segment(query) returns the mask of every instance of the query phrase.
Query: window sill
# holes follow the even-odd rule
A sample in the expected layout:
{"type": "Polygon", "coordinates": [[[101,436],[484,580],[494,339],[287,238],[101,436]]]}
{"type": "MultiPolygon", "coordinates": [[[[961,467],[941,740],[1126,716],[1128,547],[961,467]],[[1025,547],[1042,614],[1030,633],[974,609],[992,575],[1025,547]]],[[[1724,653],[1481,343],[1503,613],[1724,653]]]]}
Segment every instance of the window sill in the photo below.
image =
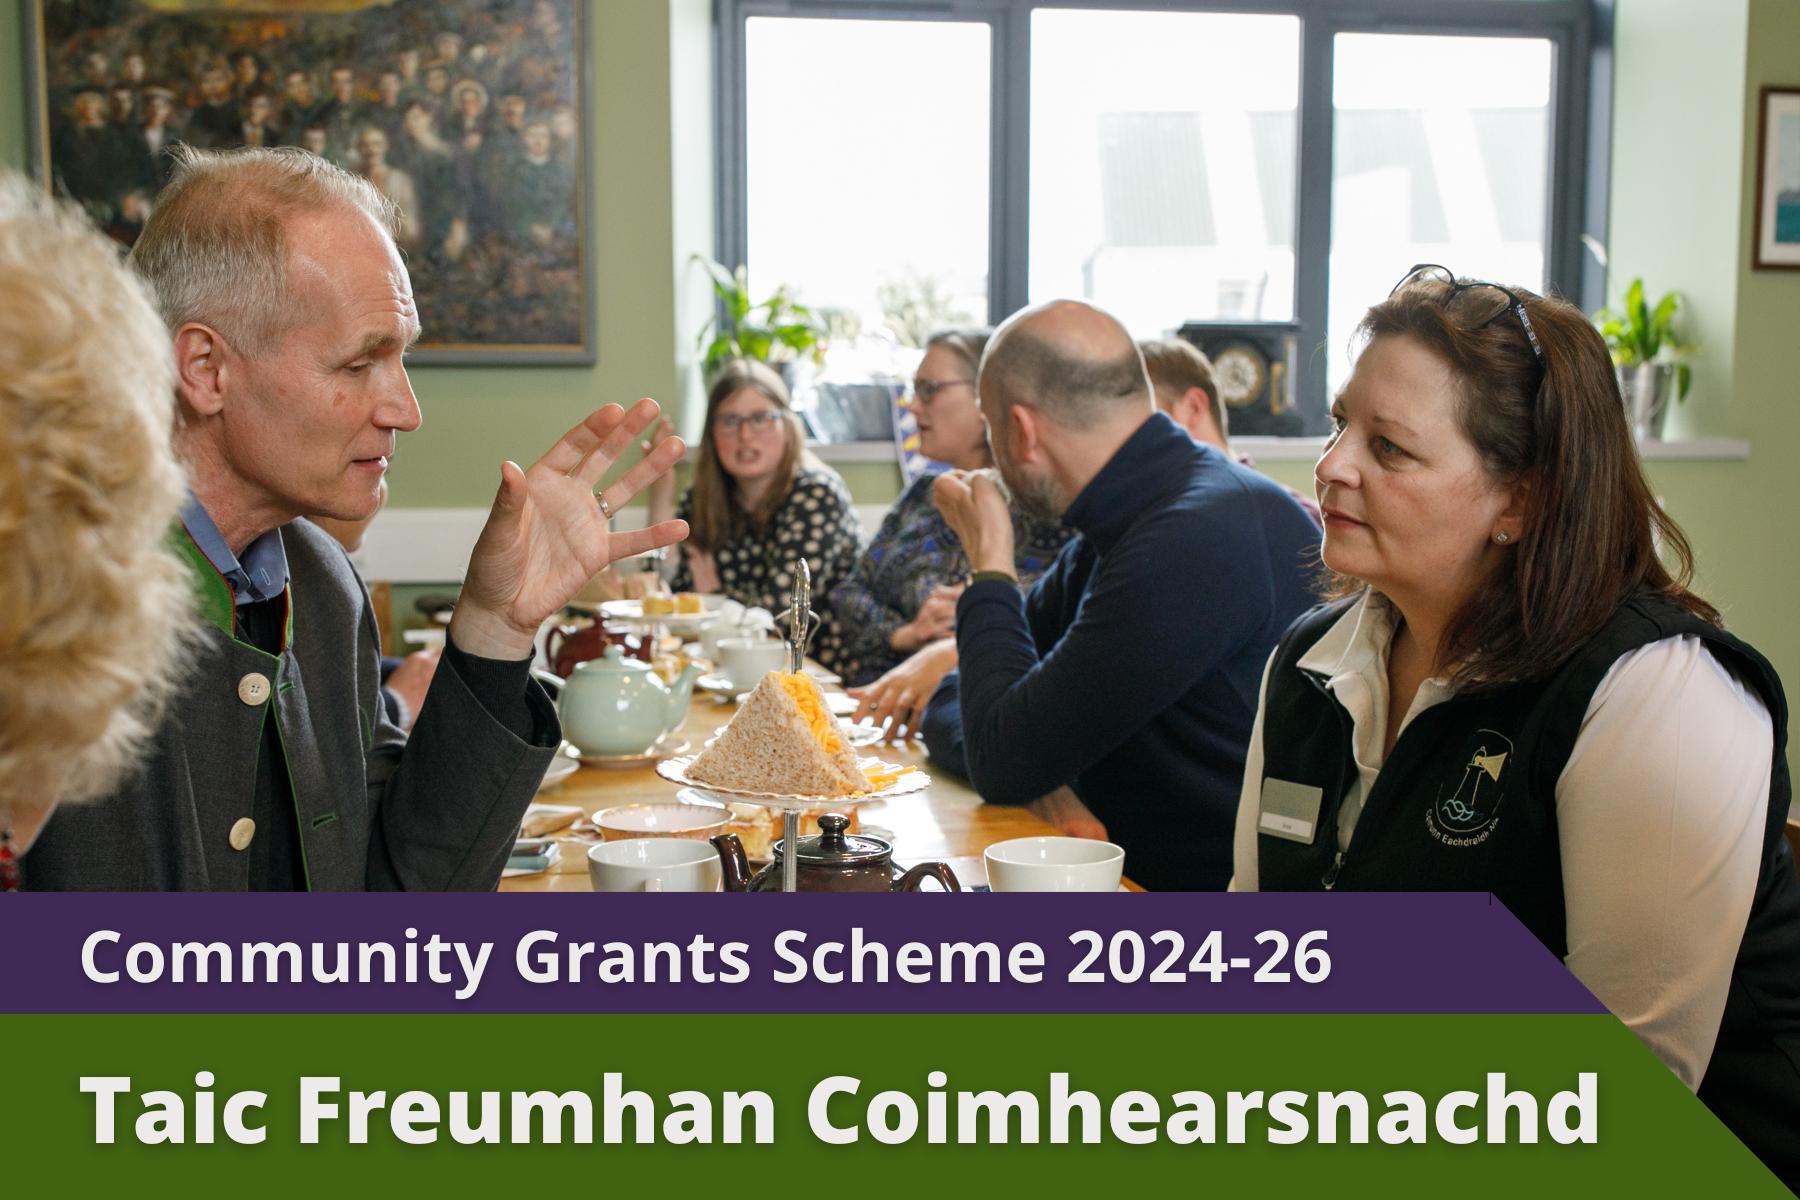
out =
{"type": "Polygon", "coordinates": [[[826,463],[898,463],[895,445],[890,441],[865,441],[834,443],[809,441],[806,447],[826,463]]]}
{"type": "Polygon", "coordinates": [[[1639,441],[1640,456],[1648,461],[1744,461],[1750,457],[1750,444],[1747,440],[1720,438],[1703,438],[1688,440],[1666,441],[1639,441]]]}

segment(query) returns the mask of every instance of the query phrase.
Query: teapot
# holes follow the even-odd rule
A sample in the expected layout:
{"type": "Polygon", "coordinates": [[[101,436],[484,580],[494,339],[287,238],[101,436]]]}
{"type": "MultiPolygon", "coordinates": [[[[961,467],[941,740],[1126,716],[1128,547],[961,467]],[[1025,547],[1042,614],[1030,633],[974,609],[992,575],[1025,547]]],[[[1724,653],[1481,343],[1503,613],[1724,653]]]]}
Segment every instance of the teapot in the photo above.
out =
{"type": "Polygon", "coordinates": [[[648,664],[626,658],[623,646],[608,645],[600,658],[578,663],[566,682],[540,671],[536,677],[560,691],[557,708],[565,737],[585,756],[618,757],[650,753],[657,743],[686,719],[694,681],[702,674],[700,666],[690,663],[670,687],[664,684],[648,664]]]}
{"type": "MultiPolygon", "coordinates": [[[[827,813],[818,818],[820,834],[798,839],[796,890],[818,892],[916,892],[924,878],[934,878],[950,893],[962,890],[953,872],[942,862],[921,863],[902,873],[891,863],[892,846],[882,839],[865,834],[847,835],[849,819],[841,814],[827,813]]],[[[710,840],[720,853],[725,892],[780,891],[783,856],[787,851],[786,840],[775,842],[772,862],[752,878],[741,842],[735,834],[724,833],[710,840]]]]}
{"type": "Polygon", "coordinates": [[[545,641],[545,655],[555,673],[565,679],[571,676],[577,663],[600,658],[608,645],[621,645],[633,657],[648,663],[651,657],[651,640],[647,637],[641,639],[621,632],[601,621],[588,625],[570,623],[558,624],[551,629],[545,641]]]}

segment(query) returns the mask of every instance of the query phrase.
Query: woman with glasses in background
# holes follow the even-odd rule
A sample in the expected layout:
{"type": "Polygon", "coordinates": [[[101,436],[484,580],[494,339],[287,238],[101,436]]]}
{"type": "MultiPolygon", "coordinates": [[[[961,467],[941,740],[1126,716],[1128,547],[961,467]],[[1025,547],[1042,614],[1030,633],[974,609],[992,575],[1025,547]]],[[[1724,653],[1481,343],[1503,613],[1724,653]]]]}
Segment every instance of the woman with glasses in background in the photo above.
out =
{"type": "Polygon", "coordinates": [[[1768,661],[1722,629],[1717,611],[1687,588],[1693,559],[1684,535],[1655,501],[1628,430],[1607,349],[1582,312],[1568,303],[1418,267],[1360,322],[1361,354],[1331,410],[1335,430],[1315,471],[1332,599],[1291,626],[1269,661],[1248,758],[1234,845],[1237,890],[1490,890],[1792,1187],[1800,1183],[1800,887],[1782,831],[1790,803],[1784,693],[1768,661]]]}
{"type": "MultiPolygon", "coordinates": [[[[835,646],[826,596],[849,573],[860,549],[860,532],[850,495],[841,477],[805,449],[802,427],[781,377],[764,363],[741,359],[723,364],[708,391],[706,418],[691,486],[674,512],[689,523],[689,538],[677,548],[680,556],[672,582],[676,590],[723,594],[741,603],[779,613],[789,606],[794,581],[793,564],[804,557],[811,573],[815,609],[825,621],[823,634],[812,644],[815,657],[829,667],[835,646]]],[[[673,474],[651,497],[652,523],[665,518],[673,500],[673,474]]]]}
{"type": "MultiPolygon", "coordinates": [[[[970,567],[959,542],[932,501],[933,470],[915,479],[892,508],[848,579],[833,592],[832,605],[839,618],[837,668],[847,684],[861,688],[861,711],[893,732],[910,727],[945,674],[957,665],[953,613],[970,567]]],[[[926,458],[963,471],[993,466],[975,384],[979,361],[991,329],[942,330],[929,338],[913,384],[912,408],[920,431],[920,450],[926,458]]],[[[1067,526],[1028,519],[1014,512],[1016,563],[1020,581],[1027,584],[1049,566],[1073,532],[1067,526]]]]}

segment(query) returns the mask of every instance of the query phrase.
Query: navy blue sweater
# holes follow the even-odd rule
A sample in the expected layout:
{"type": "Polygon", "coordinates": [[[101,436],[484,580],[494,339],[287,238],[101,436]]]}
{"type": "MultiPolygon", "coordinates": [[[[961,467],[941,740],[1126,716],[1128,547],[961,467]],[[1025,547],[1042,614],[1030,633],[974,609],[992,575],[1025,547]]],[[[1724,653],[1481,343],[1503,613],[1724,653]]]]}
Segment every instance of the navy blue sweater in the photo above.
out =
{"type": "Polygon", "coordinates": [[[921,724],[932,757],[967,776],[989,803],[1026,803],[1069,783],[1127,853],[1125,871],[1151,889],[1223,889],[1231,876],[1233,823],[1263,665],[1283,630],[1315,601],[1308,588],[1318,569],[1318,527],[1279,485],[1195,441],[1160,412],[1134,433],[1063,515],[1079,533],[1027,595],[1005,582],[987,581],[967,587],[956,609],[960,670],[945,679],[921,724]]]}

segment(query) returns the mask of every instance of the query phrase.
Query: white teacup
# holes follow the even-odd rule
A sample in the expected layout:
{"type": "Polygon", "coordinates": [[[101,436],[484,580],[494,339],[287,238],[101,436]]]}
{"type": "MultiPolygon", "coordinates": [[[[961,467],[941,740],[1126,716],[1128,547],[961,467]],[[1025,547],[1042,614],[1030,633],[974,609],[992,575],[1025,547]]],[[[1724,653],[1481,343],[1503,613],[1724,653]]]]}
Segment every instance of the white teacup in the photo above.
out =
{"type": "Polygon", "coordinates": [[[724,638],[719,641],[718,666],[733,688],[741,692],[754,688],[768,672],[782,670],[788,665],[789,647],[785,642],[767,638],[724,638]]]}
{"type": "Polygon", "coordinates": [[[706,842],[666,838],[642,838],[605,842],[588,849],[588,863],[593,890],[601,892],[718,892],[722,886],[722,871],[718,851],[706,842]]]}
{"type": "Polygon", "coordinates": [[[1125,859],[1123,848],[1111,843],[1072,837],[1044,836],[1006,840],[989,846],[983,854],[990,887],[995,892],[1114,892],[1119,888],[1125,859]]]}
{"type": "Polygon", "coordinates": [[[739,630],[725,618],[721,617],[709,622],[700,628],[701,654],[715,664],[719,662],[721,641],[742,636],[739,630]]]}

